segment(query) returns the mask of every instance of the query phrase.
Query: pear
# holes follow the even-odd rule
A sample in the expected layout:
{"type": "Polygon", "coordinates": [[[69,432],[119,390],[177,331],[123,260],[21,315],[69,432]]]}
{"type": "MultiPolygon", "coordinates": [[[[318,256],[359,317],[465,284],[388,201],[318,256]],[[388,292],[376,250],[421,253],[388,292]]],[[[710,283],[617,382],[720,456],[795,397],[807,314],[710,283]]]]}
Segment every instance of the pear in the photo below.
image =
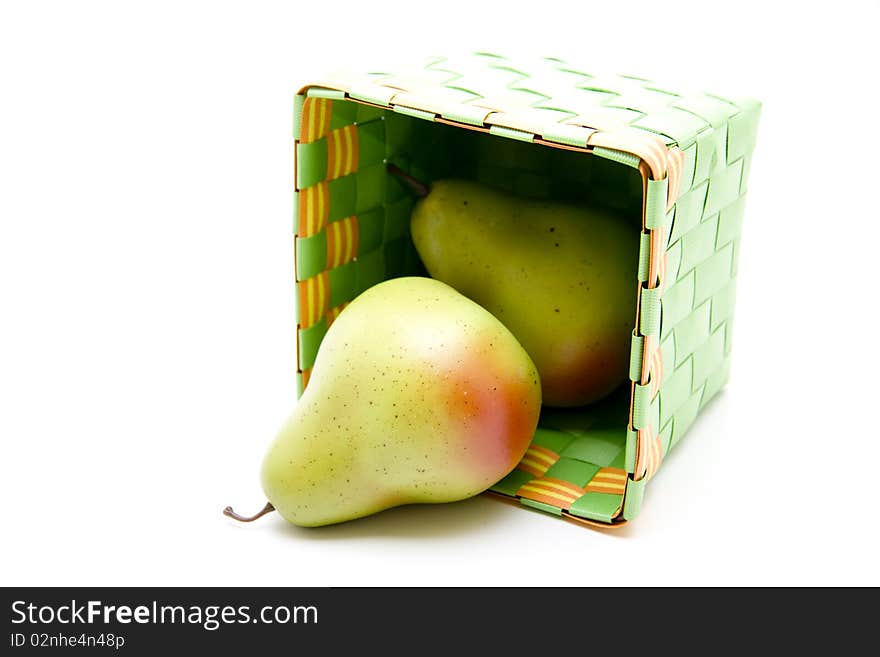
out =
{"type": "Polygon", "coordinates": [[[554,202],[521,199],[467,180],[438,180],[415,205],[411,221],[412,239],[428,272],[486,308],[507,326],[534,360],[542,382],[544,404],[563,407],[587,404],[606,396],[627,378],[631,336],[634,324],[639,242],[631,224],[623,219],[586,208],[554,202]]]}
{"type": "MultiPolygon", "coordinates": [[[[451,502],[479,494],[509,473],[524,455],[536,427],[541,405],[540,382],[534,363],[507,328],[484,309],[440,281],[419,277],[390,279],[363,292],[338,317],[324,337],[305,392],[266,455],[262,467],[262,484],[269,503],[262,513],[274,509],[295,526],[319,526],[351,520],[402,504],[451,502]]],[[[231,511],[226,514],[247,521],[231,511]]]]}

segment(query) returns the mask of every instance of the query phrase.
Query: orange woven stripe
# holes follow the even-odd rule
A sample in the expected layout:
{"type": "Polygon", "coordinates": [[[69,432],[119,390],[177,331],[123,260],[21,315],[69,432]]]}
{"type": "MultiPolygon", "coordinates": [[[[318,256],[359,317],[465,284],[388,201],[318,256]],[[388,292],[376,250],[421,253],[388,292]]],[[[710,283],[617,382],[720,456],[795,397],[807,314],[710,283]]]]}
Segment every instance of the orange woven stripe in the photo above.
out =
{"type": "Polygon", "coordinates": [[[300,127],[300,143],[309,143],[313,141],[312,136],[314,129],[314,110],[315,106],[314,99],[306,98],[303,104],[300,127]]]}
{"type": "Polygon", "coordinates": [[[330,99],[316,98],[307,98],[304,102],[302,112],[300,128],[300,143],[310,143],[316,141],[324,136],[328,132],[332,107],[330,99]]]}
{"type": "Polygon", "coordinates": [[[298,236],[307,237],[317,234],[325,226],[329,213],[329,188],[326,182],[321,182],[299,191],[299,207],[298,236]]]}
{"type": "Polygon", "coordinates": [[[354,172],[357,168],[359,153],[359,145],[357,128],[354,124],[329,132],[327,138],[328,157],[327,162],[327,180],[332,180],[354,172]]]}
{"type": "Polygon", "coordinates": [[[594,475],[594,479],[597,477],[601,477],[612,480],[626,479],[628,473],[623,468],[603,467],[594,475]]]}
{"type": "Polygon", "coordinates": [[[560,455],[553,451],[545,447],[538,445],[532,445],[527,449],[527,454],[530,454],[534,458],[546,462],[550,465],[554,464],[560,459],[560,455]]]}
{"type": "Polygon", "coordinates": [[[627,477],[626,471],[618,468],[607,468],[601,468],[594,476],[591,481],[591,483],[618,484],[624,485],[627,477]]]}
{"type": "Polygon", "coordinates": [[[329,278],[327,272],[323,272],[316,277],[318,281],[318,304],[316,310],[316,314],[315,321],[317,322],[326,312],[329,307],[329,278]]]}
{"type": "Polygon", "coordinates": [[[589,483],[596,485],[618,487],[622,489],[625,487],[626,479],[617,479],[605,478],[597,476],[592,479],[589,483]]]}
{"type": "Polygon", "coordinates": [[[301,371],[303,383],[303,389],[305,389],[309,382],[312,370],[310,367],[309,369],[301,371]]]}
{"type": "Polygon", "coordinates": [[[519,497],[544,503],[561,509],[568,510],[572,502],[566,498],[550,494],[546,494],[542,492],[527,490],[523,490],[522,488],[516,493],[519,497]]]}
{"type": "Polygon", "coordinates": [[[648,460],[648,451],[649,431],[646,429],[638,429],[637,434],[637,441],[636,462],[635,466],[634,479],[637,480],[643,479],[647,470],[648,460]]]}
{"type": "Polygon", "coordinates": [[[615,486],[604,484],[591,482],[586,488],[587,493],[588,492],[610,494],[621,495],[625,493],[625,485],[615,486]]]}
{"type": "Polygon", "coordinates": [[[541,502],[567,510],[573,502],[584,494],[585,490],[562,480],[550,478],[532,480],[519,488],[515,495],[520,497],[541,502]]]}
{"type": "Polygon", "coordinates": [[[297,315],[298,325],[301,327],[306,325],[308,320],[308,311],[309,305],[307,297],[308,293],[308,288],[307,281],[302,281],[297,283],[297,315]]]}
{"type": "Polygon", "coordinates": [[[542,477],[547,470],[547,468],[534,465],[524,459],[518,464],[516,469],[522,471],[529,473],[536,477],[542,477]]]}
{"type": "Polygon", "coordinates": [[[641,369],[639,375],[639,382],[643,385],[647,384],[651,375],[652,356],[656,348],[656,340],[653,335],[645,336],[642,354],[642,360],[641,369]]]}
{"type": "Polygon", "coordinates": [[[329,281],[327,271],[298,283],[299,328],[308,328],[317,322],[326,312],[329,301],[329,281]]]}
{"type": "Polygon", "coordinates": [[[537,445],[532,445],[528,449],[525,455],[516,468],[529,473],[537,477],[542,477],[552,465],[558,461],[560,456],[551,450],[537,445]]]}
{"type": "Polygon", "coordinates": [[[327,227],[327,268],[334,268],[351,261],[355,256],[357,252],[358,228],[357,217],[352,216],[342,220],[330,223],[327,227]]]}
{"type": "Polygon", "coordinates": [[[636,465],[635,471],[636,479],[646,478],[650,479],[657,471],[661,465],[663,456],[662,447],[659,435],[654,432],[653,427],[649,426],[647,428],[638,430],[638,447],[636,465]]]}
{"type": "Polygon", "coordinates": [[[332,109],[332,99],[321,99],[321,119],[319,123],[320,126],[318,136],[315,138],[320,138],[326,135],[329,131],[332,109]]]}
{"type": "Polygon", "coordinates": [[[326,179],[331,180],[337,178],[339,169],[338,162],[341,156],[340,133],[338,129],[327,134],[327,147],[328,151],[327,162],[327,170],[326,179]]]}
{"type": "Polygon", "coordinates": [[[327,311],[326,317],[328,329],[348,304],[350,302],[346,302],[338,306],[327,311]]]}
{"type": "Polygon", "coordinates": [[[666,242],[665,227],[650,230],[650,251],[649,270],[648,287],[662,287],[665,283],[666,253],[666,242]]]}
{"type": "Polygon", "coordinates": [[[658,344],[654,349],[651,357],[650,372],[650,394],[652,398],[658,395],[664,374],[662,355],[662,352],[658,344]]]}
{"type": "Polygon", "coordinates": [[[327,255],[326,259],[328,268],[332,268],[336,267],[340,264],[342,259],[341,248],[342,239],[340,221],[329,223],[326,229],[327,239],[327,255]]]}
{"type": "Polygon", "coordinates": [[[655,467],[654,461],[655,457],[654,458],[653,439],[648,444],[646,461],[645,478],[649,479],[653,476],[655,467]]]}
{"type": "Polygon", "coordinates": [[[306,236],[310,229],[311,200],[312,187],[300,189],[297,195],[298,205],[298,216],[297,235],[306,236]]]}
{"type": "Polygon", "coordinates": [[[661,290],[665,289],[667,282],[667,252],[666,248],[667,240],[667,228],[664,226],[656,230],[658,234],[656,235],[658,255],[657,260],[657,278],[653,280],[661,290]]]}
{"type": "Polygon", "coordinates": [[[345,141],[346,157],[344,170],[342,175],[347,175],[354,172],[357,168],[359,153],[359,141],[357,127],[353,125],[343,128],[345,141]]]}
{"type": "Polygon", "coordinates": [[[315,233],[319,232],[324,226],[329,218],[330,200],[329,185],[325,182],[321,182],[316,185],[317,189],[317,203],[318,211],[317,216],[319,220],[316,228],[315,233]]]}
{"type": "Polygon", "coordinates": [[[667,162],[668,189],[667,194],[667,211],[674,205],[681,191],[682,175],[684,166],[685,156],[682,150],[676,146],[668,150],[666,158],[667,162]]]}
{"type": "Polygon", "coordinates": [[[625,485],[626,476],[620,476],[608,474],[604,474],[600,472],[593,476],[593,478],[590,483],[595,483],[621,485],[625,485]]]}
{"type": "Polygon", "coordinates": [[[599,131],[591,134],[587,143],[592,146],[600,146],[635,154],[645,161],[651,170],[652,178],[656,180],[661,180],[666,176],[667,156],[668,152],[665,143],[662,139],[628,128],[622,128],[617,130],[599,131]]]}
{"type": "Polygon", "coordinates": [[[665,160],[668,152],[666,145],[663,140],[659,138],[649,138],[644,145],[643,153],[648,156],[646,158],[650,165],[651,164],[653,169],[658,170],[662,170],[665,174],[666,164],[665,160]]]}
{"type": "Polygon", "coordinates": [[[525,469],[530,468],[529,472],[536,472],[537,476],[541,476],[547,471],[549,467],[547,464],[528,457],[528,454],[520,461],[520,465],[525,469]]]}
{"type": "Polygon", "coordinates": [[[586,492],[597,492],[615,494],[622,494],[625,492],[627,473],[624,469],[607,467],[600,469],[586,487],[586,492]]]}
{"type": "Polygon", "coordinates": [[[560,493],[572,495],[576,498],[584,495],[584,489],[570,482],[555,478],[546,477],[528,482],[528,485],[535,486],[539,486],[546,489],[560,492],[560,493]]]}

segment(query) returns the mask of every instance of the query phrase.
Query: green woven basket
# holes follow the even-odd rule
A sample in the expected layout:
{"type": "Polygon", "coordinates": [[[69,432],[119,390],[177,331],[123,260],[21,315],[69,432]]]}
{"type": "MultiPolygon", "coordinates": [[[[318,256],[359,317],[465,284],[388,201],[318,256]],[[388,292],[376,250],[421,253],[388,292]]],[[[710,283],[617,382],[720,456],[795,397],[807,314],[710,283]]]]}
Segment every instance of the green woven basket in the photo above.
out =
{"type": "Polygon", "coordinates": [[[303,392],[326,330],[349,301],[374,284],[393,277],[425,273],[409,236],[409,219],[414,200],[399,180],[386,172],[389,161],[425,181],[447,177],[466,178],[532,197],[561,199],[608,208],[633,225],[633,239],[641,240],[638,281],[633,282],[633,317],[630,383],[602,402],[575,410],[545,409],[531,447],[517,468],[491,489],[494,493],[558,516],[604,527],[622,524],[639,513],[646,483],[657,471],[666,452],[682,438],[698,414],[728,380],[739,239],[750,162],[761,104],[701,93],[679,93],[639,77],[595,75],[553,58],[517,61],[486,52],[454,58],[431,58],[423,66],[398,73],[334,74],[302,89],[295,101],[295,238],[297,302],[298,390],[303,392]]]}

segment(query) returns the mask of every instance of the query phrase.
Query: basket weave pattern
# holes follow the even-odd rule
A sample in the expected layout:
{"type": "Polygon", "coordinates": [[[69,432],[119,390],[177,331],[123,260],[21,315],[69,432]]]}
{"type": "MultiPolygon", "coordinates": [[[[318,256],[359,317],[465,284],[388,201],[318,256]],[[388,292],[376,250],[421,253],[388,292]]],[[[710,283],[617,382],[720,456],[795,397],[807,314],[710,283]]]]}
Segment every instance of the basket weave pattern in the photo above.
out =
{"type": "Polygon", "coordinates": [[[408,242],[408,222],[413,200],[387,175],[385,162],[391,153],[384,118],[390,112],[539,145],[589,153],[639,171],[643,182],[641,246],[630,369],[631,387],[621,405],[623,418],[585,409],[576,413],[545,413],[530,449],[518,467],[492,490],[547,512],[590,523],[618,524],[638,514],[646,482],[659,470],[664,454],[682,438],[700,411],[728,380],[740,231],[748,174],[760,110],[757,101],[728,99],[708,94],[676,92],[636,76],[594,76],[557,59],[515,61],[484,53],[455,59],[434,58],[424,67],[397,74],[331,75],[304,89],[296,98],[296,246],[298,381],[303,390],[325,331],[350,300],[380,280],[417,271],[418,264],[408,242]]]}

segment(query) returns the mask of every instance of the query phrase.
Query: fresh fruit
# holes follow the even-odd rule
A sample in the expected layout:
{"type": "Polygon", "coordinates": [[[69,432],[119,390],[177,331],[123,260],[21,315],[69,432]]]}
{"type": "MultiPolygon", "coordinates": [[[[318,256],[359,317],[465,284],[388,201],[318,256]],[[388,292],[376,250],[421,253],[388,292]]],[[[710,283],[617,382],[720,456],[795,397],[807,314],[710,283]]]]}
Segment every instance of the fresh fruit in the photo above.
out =
{"type": "MultiPolygon", "coordinates": [[[[523,456],[536,428],[541,404],[540,381],[533,362],[511,333],[491,314],[444,283],[427,278],[411,277],[388,280],[371,288],[354,300],[331,326],[323,340],[307,389],[266,455],[262,469],[262,485],[269,502],[264,512],[274,509],[294,525],[315,526],[344,522],[402,504],[458,501],[485,490],[512,470],[523,456]]],[[[228,509],[226,514],[248,521],[228,509]]]]}
{"type": "Polygon", "coordinates": [[[414,208],[411,226],[414,243],[431,277],[444,281],[488,310],[510,329],[535,362],[542,380],[544,404],[555,406],[572,406],[592,403],[613,391],[627,376],[637,286],[638,242],[634,228],[622,219],[590,209],[548,201],[524,200],[466,180],[442,180],[434,182],[414,208]]]}

